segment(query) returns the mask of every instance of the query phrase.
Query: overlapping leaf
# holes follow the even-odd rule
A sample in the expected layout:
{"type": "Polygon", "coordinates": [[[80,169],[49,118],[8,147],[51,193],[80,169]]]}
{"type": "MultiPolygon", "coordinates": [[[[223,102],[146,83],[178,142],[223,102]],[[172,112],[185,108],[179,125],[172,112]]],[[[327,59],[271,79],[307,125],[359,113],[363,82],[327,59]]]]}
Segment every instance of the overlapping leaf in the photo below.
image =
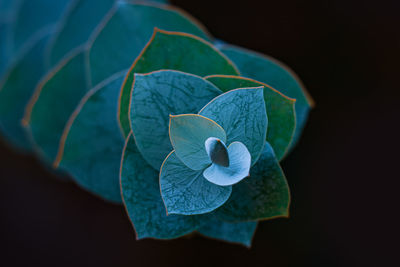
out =
{"type": "Polygon", "coordinates": [[[185,113],[196,113],[206,104],[212,99],[222,92],[209,82],[197,76],[176,71],[159,71],[144,75],[135,74],[135,81],[132,93],[130,115],[131,125],[138,148],[145,159],[154,169],[159,170],[163,161],[172,149],[171,142],[168,134],[169,122],[169,116],[185,113]]]}
{"type": "Polygon", "coordinates": [[[208,118],[216,122],[226,131],[227,141],[228,145],[233,142],[240,142],[244,144],[250,152],[252,165],[256,162],[262,151],[266,138],[267,127],[268,123],[266,111],[263,94],[263,87],[256,88],[252,88],[232,90],[219,96],[202,108],[199,114],[208,118]]]}
{"type": "Polygon", "coordinates": [[[180,160],[184,164],[191,169],[196,170],[202,170],[211,163],[211,159],[207,153],[206,148],[206,141],[211,137],[217,138],[223,142],[226,142],[226,134],[223,128],[212,120],[196,114],[184,114],[182,115],[171,116],[169,127],[169,136],[176,155],[180,160]]]}
{"type": "Polygon", "coordinates": [[[173,214],[191,215],[208,213],[223,205],[228,199],[232,191],[232,186],[219,186],[208,181],[203,176],[203,170],[193,170],[186,166],[177,156],[175,152],[172,152],[166,159],[160,171],[160,184],[161,194],[168,213],[173,214]]]}
{"type": "Polygon", "coordinates": [[[295,105],[296,113],[296,128],[293,140],[290,148],[292,148],[297,142],[305,125],[310,108],[314,105],[302,83],[294,72],[282,63],[274,59],[245,49],[230,45],[220,44],[219,46],[220,50],[230,58],[238,67],[242,75],[265,83],[280,91],[284,94],[297,100],[295,105]]]}
{"type": "Polygon", "coordinates": [[[62,170],[67,171],[78,184],[87,190],[105,199],[113,202],[120,203],[121,199],[119,180],[119,174],[121,154],[124,144],[124,140],[120,132],[115,111],[117,107],[118,93],[126,71],[114,75],[88,92],[72,115],[63,134],[59,150],[55,164],[60,166],[62,170]]]}
{"type": "Polygon", "coordinates": [[[236,68],[228,59],[209,43],[204,40],[192,35],[181,33],[166,32],[161,30],[156,29],[150,41],[140,55],[135,61],[131,67],[130,71],[127,76],[121,91],[119,111],[119,118],[122,130],[125,136],[130,132],[129,113],[130,96],[135,73],[146,73],[163,69],[171,69],[193,74],[200,76],[205,76],[213,74],[217,74],[238,75],[236,68]]]}
{"type": "Polygon", "coordinates": [[[247,78],[235,76],[215,75],[207,76],[206,79],[216,85],[221,90],[225,92],[238,88],[253,87],[264,86],[264,97],[268,119],[267,136],[267,140],[273,148],[278,159],[281,160],[287,151],[292,139],[295,129],[295,108],[294,110],[295,100],[284,95],[266,84],[247,78]]]}
{"type": "Polygon", "coordinates": [[[32,134],[32,138],[42,154],[49,160],[53,160],[56,154],[59,141],[67,120],[81,99],[90,88],[118,72],[128,67],[144,46],[151,35],[154,27],[158,27],[197,34],[206,37],[205,33],[185,15],[174,9],[159,7],[154,4],[133,4],[118,2],[114,8],[110,11],[98,29],[82,50],[77,50],[57,65],[54,71],[47,76],[44,81],[37,89],[35,96],[32,98],[25,117],[25,124],[32,134]],[[44,115],[44,108],[49,111],[44,115]],[[73,65],[76,70],[68,68],[73,65]]]}
{"type": "Polygon", "coordinates": [[[263,153],[257,163],[251,168],[250,177],[233,186],[231,197],[223,206],[216,211],[220,219],[231,222],[253,221],[273,218],[278,217],[287,217],[290,198],[289,190],[286,179],[270,145],[266,143],[263,153]]]}
{"type": "Polygon", "coordinates": [[[207,218],[202,215],[188,216],[171,214],[167,215],[160,193],[158,172],[146,163],[137,149],[132,135],[128,135],[127,142],[124,150],[121,168],[121,186],[124,203],[128,214],[135,228],[137,237],[139,239],[148,237],[166,239],[175,238],[191,232],[206,222],[207,218]]]}

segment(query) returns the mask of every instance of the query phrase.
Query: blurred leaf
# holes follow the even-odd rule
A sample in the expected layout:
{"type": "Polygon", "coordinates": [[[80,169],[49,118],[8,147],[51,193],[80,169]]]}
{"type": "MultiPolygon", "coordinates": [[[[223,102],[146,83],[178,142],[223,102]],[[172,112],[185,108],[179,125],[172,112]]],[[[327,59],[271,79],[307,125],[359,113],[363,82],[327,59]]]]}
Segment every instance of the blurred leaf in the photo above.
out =
{"type": "Polygon", "coordinates": [[[133,4],[118,2],[113,11],[108,14],[102,25],[85,46],[71,54],[57,65],[45,78],[43,83],[39,86],[27,109],[25,123],[32,134],[32,139],[40,150],[41,154],[51,161],[55,158],[60,138],[68,119],[83,96],[91,88],[112,75],[127,68],[145,45],[155,27],[163,27],[169,29],[186,31],[204,35],[200,28],[177,10],[163,7],[159,8],[154,3],[148,4],[133,4]]]}
{"type": "Polygon", "coordinates": [[[212,211],[224,204],[230,196],[232,190],[231,186],[222,187],[209,182],[202,176],[202,170],[197,171],[189,168],[179,160],[174,151],[166,158],[160,172],[160,183],[161,195],[167,210],[168,214],[175,214],[190,215],[207,213],[212,211]]]}
{"type": "Polygon", "coordinates": [[[50,66],[54,66],[61,59],[75,48],[87,42],[95,28],[103,18],[110,10],[115,2],[115,0],[74,0],[72,3],[70,8],[65,16],[60,19],[59,28],[56,34],[54,34],[52,39],[49,44],[47,57],[46,59],[50,66]]]}
{"type": "Polygon", "coordinates": [[[0,129],[3,136],[16,147],[24,151],[29,151],[32,149],[31,144],[27,136],[25,131],[21,125],[21,120],[24,114],[24,107],[28,102],[33,90],[32,84],[36,84],[38,82],[45,71],[44,63],[42,59],[43,57],[49,34],[42,36],[39,42],[35,43],[31,49],[28,49],[26,54],[11,67],[11,68],[0,85],[0,129]]]}
{"type": "Polygon", "coordinates": [[[131,89],[134,82],[134,73],[146,73],[157,70],[166,69],[171,69],[193,74],[200,76],[205,76],[213,74],[220,74],[237,75],[239,74],[234,65],[221,53],[209,43],[195,36],[187,34],[181,33],[168,32],[156,29],[151,39],[140,55],[135,61],[131,68],[122,88],[120,99],[119,116],[121,127],[125,136],[130,132],[129,115],[129,108],[131,89]]]}
{"type": "Polygon", "coordinates": [[[309,96],[301,81],[299,79],[295,73],[282,63],[270,57],[245,49],[230,45],[220,45],[220,50],[230,58],[238,67],[242,75],[266,83],[286,95],[297,100],[295,105],[296,115],[296,128],[293,140],[290,146],[291,150],[295,146],[305,125],[310,109],[313,105],[313,101],[309,96]]]}
{"type": "Polygon", "coordinates": [[[228,149],[229,161],[229,166],[225,167],[214,163],[211,166],[204,170],[203,175],[208,181],[217,185],[223,186],[227,186],[235,184],[239,182],[245,178],[249,176],[250,167],[251,163],[251,157],[249,152],[244,144],[240,142],[234,142],[229,145],[228,149]]]}
{"type": "Polygon", "coordinates": [[[216,85],[220,89],[225,92],[238,88],[255,87],[264,86],[264,97],[268,119],[267,136],[267,140],[273,148],[278,159],[280,160],[286,153],[293,136],[295,128],[295,108],[294,110],[295,100],[287,97],[266,84],[251,79],[235,76],[213,75],[206,77],[206,79],[216,85]]]}
{"type": "Polygon", "coordinates": [[[181,115],[171,116],[169,127],[169,134],[172,145],[176,155],[186,166],[193,170],[202,170],[210,164],[211,160],[206,151],[205,142],[210,137],[214,137],[219,139],[225,143],[226,141],[226,133],[222,127],[213,121],[205,117],[195,114],[185,114],[181,115]]]}
{"type": "Polygon", "coordinates": [[[211,238],[223,240],[228,242],[237,243],[249,247],[251,246],[251,243],[257,227],[257,222],[230,223],[226,222],[216,219],[208,223],[197,230],[201,234],[211,238]]]}
{"type": "Polygon", "coordinates": [[[206,104],[212,99],[222,92],[209,82],[197,76],[176,71],[158,71],[148,74],[136,74],[132,94],[130,116],[132,130],[139,150],[144,158],[154,169],[159,170],[163,161],[173,148],[169,136],[169,125],[170,115],[174,115],[188,113],[196,113],[206,104]]]}
{"type": "Polygon", "coordinates": [[[253,221],[265,219],[271,219],[277,217],[287,217],[290,199],[288,184],[270,145],[266,143],[264,151],[256,164],[250,169],[250,176],[234,186],[232,192],[230,199],[220,208],[216,212],[219,218],[225,221],[234,222],[253,221]]]}
{"type": "Polygon", "coordinates": [[[268,123],[266,111],[263,94],[263,87],[256,88],[246,88],[229,91],[215,98],[200,110],[199,114],[212,120],[219,124],[226,132],[227,144],[237,141],[243,143],[250,152],[252,165],[257,161],[263,149],[266,138],[267,127],[268,123]]]}
{"type": "Polygon", "coordinates": [[[137,150],[133,136],[129,135],[127,139],[127,143],[124,149],[121,167],[121,187],[123,199],[128,215],[134,226],[136,233],[138,239],[146,238],[150,237],[155,238],[166,239],[175,238],[190,233],[208,220],[203,215],[193,216],[186,216],[170,214],[167,216],[164,204],[160,195],[159,178],[159,173],[146,163],[146,162],[141,156],[140,152],[137,150]]]}
{"type": "Polygon", "coordinates": [[[85,96],[69,120],[60,145],[56,163],[63,170],[67,171],[78,184],[87,190],[112,202],[121,203],[121,199],[119,179],[118,175],[120,167],[121,155],[124,144],[124,140],[120,132],[115,111],[117,107],[118,93],[126,71],[112,76],[112,77],[89,91],[85,96]]]}

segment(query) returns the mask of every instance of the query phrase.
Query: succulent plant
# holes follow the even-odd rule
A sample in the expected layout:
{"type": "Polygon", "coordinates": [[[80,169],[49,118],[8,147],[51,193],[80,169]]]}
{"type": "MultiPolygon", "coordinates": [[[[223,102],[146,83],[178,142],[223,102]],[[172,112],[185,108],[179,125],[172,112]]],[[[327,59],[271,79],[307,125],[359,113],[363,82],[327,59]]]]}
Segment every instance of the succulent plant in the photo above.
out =
{"type": "Polygon", "coordinates": [[[124,205],[136,232],[137,238],[172,239],[195,231],[209,237],[250,246],[258,221],[279,217],[287,217],[290,200],[289,187],[279,163],[297,143],[313,103],[297,76],[283,64],[272,58],[213,39],[201,24],[183,11],[165,4],[150,1],[78,0],[51,1],[47,0],[2,1],[1,9],[7,16],[0,26],[2,64],[0,69],[2,77],[0,85],[0,128],[2,136],[20,150],[37,155],[43,162],[68,175],[80,186],[105,200],[124,205]]]}

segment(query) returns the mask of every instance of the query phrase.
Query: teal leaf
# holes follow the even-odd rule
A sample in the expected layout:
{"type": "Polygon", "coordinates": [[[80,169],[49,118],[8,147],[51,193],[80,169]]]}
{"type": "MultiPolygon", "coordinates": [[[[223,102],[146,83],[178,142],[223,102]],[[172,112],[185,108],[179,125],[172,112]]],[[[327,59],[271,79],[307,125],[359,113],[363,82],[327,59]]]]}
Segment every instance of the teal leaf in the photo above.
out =
{"type": "Polygon", "coordinates": [[[54,31],[57,23],[60,17],[67,8],[71,0],[22,0],[18,6],[15,23],[13,24],[11,43],[11,52],[13,56],[17,55],[33,42],[37,41],[37,36],[43,35],[44,32],[54,31]]]}
{"type": "Polygon", "coordinates": [[[295,130],[296,121],[295,108],[295,99],[289,98],[273,88],[266,84],[247,78],[235,76],[219,75],[206,76],[206,79],[216,85],[221,90],[225,92],[238,88],[264,86],[264,98],[268,119],[267,136],[267,140],[273,148],[278,159],[281,160],[287,152],[295,130]]]}
{"type": "Polygon", "coordinates": [[[138,74],[135,75],[135,82],[132,90],[130,117],[131,125],[138,149],[147,162],[155,169],[159,170],[163,161],[168,154],[173,149],[169,137],[169,115],[173,115],[185,113],[196,113],[206,104],[212,99],[222,92],[213,85],[197,76],[176,71],[157,71],[146,75],[138,74]]]}
{"type": "Polygon", "coordinates": [[[266,138],[267,127],[268,123],[265,105],[263,95],[263,87],[259,87],[255,88],[248,88],[233,90],[225,93],[215,98],[202,109],[199,114],[208,118],[214,121],[222,127],[226,132],[227,140],[227,144],[237,141],[242,142],[247,148],[251,155],[252,165],[257,161],[263,149],[266,138]]]}
{"type": "Polygon", "coordinates": [[[109,10],[111,9],[115,2],[115,0],[75,0],[71,2],[69,10],[60,20],[58,31],[53,35],[52,39],[49,43],[46,59],[50,66],[55,66],[61,59],[75,48],[86,43],[90,37],[92,32],[109,10]]]}
{"type": "Polygon", "coordinates": [[[24,129],[21,124],[21,120],[24,115],[25,108],[34,89],[32,85],[37,83],[45,71],[44,63],[42,59],[48,39],[49,34],[45,34],[38,42],[34,44],[32,48],[28,49],[21,59],[16,61],[5,76],[0,85],[0,130],[3,136],[14,146],[24,151],[31,151],[32,147],[24,129]],[[33,68],[32,62],[36,63],[33,68]]]}
{"type": "Polygon", "coordinates": [[[277,60],[267,56],[245,49],[230,45],[221,45],[220,50],[230,58],[238,67],[242,75],[266,83],[288,96],[297,100],[295,105],[297,122],[294,137],[290,148],[292,149],[297,142],[306,123],[309,111],[313,107],[314,103],[300,80],[294,72],[285,65],[277,60]]]}
{"type": "Polygon", "coordinates": [[[238,75],[239,74],[236,68],[229,59],[207,41],[193,35],[175,32],[167,32],[159,29],[155,29],[153,36],[131,67],[121,91],[119,110],[119,119],[123,133],[126,135],[130,132],[129,115],[129,107],[131,90],[134,82],[134,73],[146,73],[163,69],[172,69],[200,76],[204,76],[214,74],[238,75]]]}
{"type": "Polygon", "coordinates": [[[223,128],[212,120],[200,115],[194,114],[184,114],[182,115],[170,116],[169,133],[171,142],[177,156],[188,168],[195,170],[202,170],[211,163],[210,157],[208,156],[205,145],[206,140],[210,137],[215,137],[225,143],[226,141],[226,134],[223,128]]]}
{"type": "Polygon", "coordinates": [[[135,4],[118,1],[115,6],[108,14],[94,32],[88,42],[76,49],[58,63],[37,88],[27,108],[24,121],[31,136],[40,153],[44,157],[52,162],[56,155],[59,142],[67,121],[87,91],[114,74],[127,69],[131,63],[138,55],[152,34],[154,27],[164,27],[171,30],[180,30],[190,32],[204,36],[203,31],[185,15],[174,9],[153,3],[149,4],[143,3],[135,4]]]}
{"type": "Polygon", "coordinates": [[[69,173],[74,181],[87,190],[103,198],[112,202],[118,203],[122,202],[121,198],[119,180],[119,173],[121,157],[121,153],[124,145],[124,140],[120,132],[115,111],[116,111],[119,92],[126,71],[111,77],[107,80],[89,91],[84,97],[70,118],[63,133],[57,157],[54,165],[69,173]]]}
{"type": "Polygon", "coordinates": [[[250,177],[233,186],[233,190],[230,199],[220,208],[216,212],[219,218],[225,221],[234,222],[252,221],[276,218],[277,217],[286,217],[289,215],[288,211],[290,200],[290,195],[287,181],[270,145],[266,143],[264,150],[258,162],[251,168],[250,177]]]}
{"type": "Polygon", "coordinates": [[[88,90],[86,80],[86,70],[84,65],[85,57],[83,51],[79,51],[68,60],[67,59],[58,71],[53,70],[47,78],[39,84],[39,88],[31,99],[27,107],[27,112],[24,118],[24,124],[34,144],[37,153],[46,161],[51,163],[56,157],[61,137],[67,122],[69,118],[81,100],[88,90]]]}
{"type": "Polygon", "coordinates": [[[196,230],[201,234],[211,238],[239,244],[243,245],[249,248],[251,247],[251,243],[257,227],[257,222],[228,223],[217,219],[215,219],[209,223],[196,230]]]}
{"type": "Polygon", "coordinates": [[[188,216],[169,214],[167,216],[164,204],[160,195],[159,178],[158,172],[151,167],[142,157],[139,151],[137,150],[133,136],[129,135],[127,139],[122,158],[120,182],[121,180],[121,188],[124,204],[129,217],[133,224],[138,239],[147,238],[154,238],[167,239],[176,238],[191,232],[202,225],[207,220],[204,215],[188,216]]]}
{"type": "Polygon", "coordinates": [[[189,168],[181,162],[173,150],[166,159],[160,171],[160,181],[161,195],[167,210],[168,214],[173,214],[190,215],[207,213],[212,211],[224,204],[230,196],[232,190],[231,186],[222,187],[209,182],[202,176],[202,170],[198,171],[189,168]]]}
{"type": "Polygon", "coordinates": [[[217,185],[223,186],[227,186],[235,184],[239,182],[245,178],[249,176],[250,167],[251,163],[251,158],[250,154],[245,145],[239,142],[234,142],[229,145],[228,149],[229,161],[229,166],[225,167],[218,164],[213,163],[211,166],[204,170],[203,175],[208,181],[217,185]]]}
{"type": "Polygon", "coordinates": [[[228,151],[226,146],[221,140],[214,137],[209,137],[205,142],[205,148],[208,155],[212,163],[226,167],[230,166],[229,165],[229,160],[228,151]]]}

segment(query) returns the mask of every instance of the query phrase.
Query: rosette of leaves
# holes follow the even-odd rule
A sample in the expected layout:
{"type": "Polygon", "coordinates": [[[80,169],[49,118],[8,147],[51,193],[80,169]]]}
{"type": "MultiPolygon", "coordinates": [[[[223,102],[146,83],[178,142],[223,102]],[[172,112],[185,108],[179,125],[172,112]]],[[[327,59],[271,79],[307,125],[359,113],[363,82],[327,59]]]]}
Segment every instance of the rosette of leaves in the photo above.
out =
{"type": "MultiPolygon", "coordinates": [[[[12,4],[0,5],[2,14],[7,14],[7,19],[0,21],[0,37],[5,39],[0,48],[3,72],[0,87],[0,130],[2,135],[18,148],[35,153],[44,162],[68,174],[78,185],[108,201],[124,204],[139,239],[148,237],[166,239],[178,237],[195,231],[210,237],[243,244],[249,246],[258,221],[288,215],[289,191],[279,163],[294,146],[300,135],[312,103],[298,77],[283,64],[269,57],[214,40],[201,24],[180,9],[151,1],[77,0],[55,1],[46,6],[46,0],[19,0],[12,4]],[[175,148],[169,137],[170,118],[179,118],[183,114],[206,118],[222,128],[226,136],[209,136],[204,140],[202,150],[205,161],[199,170],[184,164],[187,158],[170,152],[175,148]],[[175,165],[186,170],[181,185],[212,185],[209,189],[193,191],[190,201],[180,201],[181,206],[166,204],[176,196],[161,195],[159,175],[175,165]],[[240,156],[248,149],[250,156],[250,167],[243,163],[223,166],[237,161],[232,147],[242,146],[240,156]],[[259,122],[266,117],[264,129],[259,128],[257,138],[248,134],[255,133],[255,128],[246,124],[259,122]],[[255,114],[252,105],[243,104],[242,110],[232,110],[251,98],[259,104],[255,114]],[[231,181],[229,185],[215,184],[222,176],[231,181]],[[236,121],[215,115],[227,115],[234,112],[236,121]],[[182,210],[186,207],[194,206],[199,209],[192,213],[182,210]],[[230,111],[211,112],[210,107],[218,107],[230,111]],[[194,177],[194,173],[202,173],[192,184],[186,182],[194,177]],[[232,129],[243,129],[241,134],[232,134],[232,129]],[[194,200],[202,193],[206,202],[194,200]],[[248,92],[242,97],[232,97],[239,92],[248,92]],[[202,174],[208,169],[210,181],[202,174]],[[239,166],[234,171],[228,167],[239,166]],[[238,175],[232,178],[232,172],[238,175]]],[[[173,177],[176,172],[168,171],[168,177],[173,177]]]]}

